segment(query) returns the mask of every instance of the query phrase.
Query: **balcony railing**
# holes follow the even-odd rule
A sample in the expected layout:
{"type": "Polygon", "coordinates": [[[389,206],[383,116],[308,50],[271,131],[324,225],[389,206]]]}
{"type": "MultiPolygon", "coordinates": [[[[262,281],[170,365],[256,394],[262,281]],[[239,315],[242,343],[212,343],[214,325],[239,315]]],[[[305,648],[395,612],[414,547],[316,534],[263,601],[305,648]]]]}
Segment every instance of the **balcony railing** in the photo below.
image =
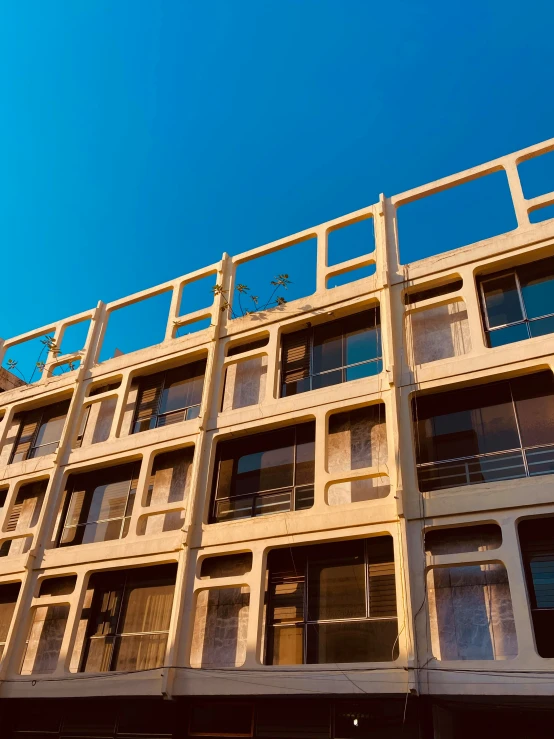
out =
{"type": "Polygon", "coordinates": [[[424,492],[453,487],[528,477],[554,473],[554,444],[551,444],[470,456],[436,462],[417,464],[420,491],[424,492]]]}
{"type": "Polygon", "coordinates": [[[219,499],[215,502],[214,521],[217,522],[245,518],[311,508],[314,501],[314,485],[304,485],[289,488],[262,492],[219,499]]]}

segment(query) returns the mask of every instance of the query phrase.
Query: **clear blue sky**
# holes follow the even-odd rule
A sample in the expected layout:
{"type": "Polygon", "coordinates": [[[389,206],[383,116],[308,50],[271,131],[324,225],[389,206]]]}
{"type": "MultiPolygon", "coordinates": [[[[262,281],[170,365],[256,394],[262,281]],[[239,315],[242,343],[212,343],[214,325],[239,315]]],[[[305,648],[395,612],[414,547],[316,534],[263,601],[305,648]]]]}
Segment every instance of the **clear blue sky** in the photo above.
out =
{"type": "MultiPolygon", "coordinates": [[[[371,2],[367,0],[232,0],[193,2],[186,0],[48,0],[21,0],[3,4],[0,32],[0,148],[0,223],[2,284],[0,336],[7,337],[153,285],[219,259],[224,250],[232,255],[375,202],[382,191],[388,196],[553,136],[554,2],[497,0],[371,2]]],[[[421,241],[403,252],[403,262],[423,255],[421,241]]],[[[453,240],[467,238],[450,222],[453,240]]],[[[290,261],[291,278],[302,262],[290,261]]]]}

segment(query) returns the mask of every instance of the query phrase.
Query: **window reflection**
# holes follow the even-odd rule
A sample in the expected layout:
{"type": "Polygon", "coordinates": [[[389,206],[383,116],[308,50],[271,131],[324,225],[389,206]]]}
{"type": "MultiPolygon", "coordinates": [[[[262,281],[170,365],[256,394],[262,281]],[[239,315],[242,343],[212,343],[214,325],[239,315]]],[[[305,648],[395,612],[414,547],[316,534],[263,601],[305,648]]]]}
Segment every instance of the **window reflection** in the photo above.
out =
{"type": "Polygon", "coordinates": [[[554,305],[552,298],[554,283],[554,258],[548,258],[517,267],[511,270],[484,278],[480,282],[484,321],[489,347],[495,347],[554,332],[554,305]]]}

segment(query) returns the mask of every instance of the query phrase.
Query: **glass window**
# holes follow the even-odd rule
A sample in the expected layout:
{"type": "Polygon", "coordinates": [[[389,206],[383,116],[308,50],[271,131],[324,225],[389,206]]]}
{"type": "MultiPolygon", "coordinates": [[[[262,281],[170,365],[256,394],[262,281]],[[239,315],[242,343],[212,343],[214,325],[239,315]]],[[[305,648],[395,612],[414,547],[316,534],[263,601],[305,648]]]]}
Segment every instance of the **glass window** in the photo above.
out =
{"type": "Polygon", "coordinates": [[[16,583],[4,584],[0,585],[0,660],[4,651],[8,634],[10,628],[18,597],[21,583],[16,583]]]}
{"type": "Polygon", "coordinates": [[[483,282],[483,291],[488,320],[488,326],[492,328],[520,321],[524,319],[515,272],[496,278],[489,279],[483,282]]]}
{"type": "Polygon", "coordinates": [[[398,652],[398,633],[396,613],[396,594],[392,540],[389,536],[319,545],[272,550],[268,559],[269,580],[268,633],[266,660],[268,664],[288,664],[346,662],[389,661],[396,659],[398,652]]]}
{"type": "Polygon", "coordinates": [[[343,351],[342,347],[343,343],[343,333],[342,324],[340,321],[323,324],[315,327],[313,337],[313,362],[312,373],[316,374],[342,367],[343,363],[343,351]]]}
{"type": "Polygon", "coordinates": [[[419,397],[414,407],[414,416],[418,430],[417,453],[419,463],[452,459],[520,447],[509,382],[501,382],[453,392],[419,397]]]}
{"type": "Polygon", "coordinates": [[[66,546],[118,539],[126,536],[133,505],[140,465],[133,463],[96,471],[88,474],[70,476],[68,483],[69,494],[59,546],[66,546]]]}
{"type": "Polygon", "coordinates": [[[554,443],[554,378],[551,371],[514,378],[511,383],[521,436],[521,440],[524,447],[554,443]]]}
{"type": "Polygon", "coordinates": [[[10,462],[13,463],[36,457],[52,454],[57,450],[65,423],[70,401],[65,401],[27,412],[21,418],[18,438],[14,448],[10,462]]]}
{"type": "Polygon", "coordinates": [[[420,490],[429,490],[481,482],[515,478],[554,472],[554,382],[551,371],[547,371],[472,388],[420,397],[413,401],[413,418],[416,431],[416,452],[420,490]]]}
{"type": "Polygon", "coordinates": [[[158,414],[161,415],[169,413],[189,407],[199,405],[201,401],[205,366],[205,362],[186,365],[184,367],[166,373],[165,383],[161,398],[158,414]]]}
{"type": "Polygon", "coordinates": [[[57,448],[63,429],[65,422],[67,410],[67,404],[61,404],[50,409],[48,413],[45,413],[41,422],[31,455],[33,457],[41,456],[53,453],[57,448]]]}
{"type": "Polygon", "coordinates": [[[517,270],[527,317],[531,319],[554,313],[553,291],[554,287],[554,259],[552,258],[520,266],[517,270]]]}
{"type": "Polygon", "coordinates": [[[518,527],[518,532],[526,576],[536,644],[539,655],[544,658],[554,658],[554,517],[547,516],[540,518],[523,520],[518,527]]]}
{"type": "Polygon", "coordinates": [[[552,299],[552,289],[554,285],[554,257],[518,266],[514,270],[485,278],[481,282],[485,323],[490,347],[495,347],[554,332],[554,305],[552,299]]]}
{"type": "Polygon", "coordinates": [[[516,324],[507,326],[491,332],[489,334],[489,346],[492,348],[524,340],[530,337],[527,323],[518,323],[516,324]]]}
{"type": "Polygon", "coordinates": [[[308,579],[309,586],[308,595],[308,615],[310,620],[331,620],[361,617],[366,617],[366,594],[364,548],[364,543],[361,541],[352,543],[351,552],[343,551],[344,558],[322,562],[313,562],[309,564],[308,579]]]}
{"type": "Polygon", "coordinates": [[[351,317],[345,326],[345,364],[350,365],[375,359],[380,353],[380,340],[379,333],[380,329],[376,324],[377,319],[376,310],[351,317]]]}
{"type": "Polygon", "coordinates": [[[176,571],[176,565],[163,565],[159,566],[96,574],[91,577],[90,587],[94,591],[88,620],[86,649],[80,672],[102,672],[116,670],[131,670],[150,669],[163,664],[171,615],[176,571]]]}
{"type": "Polygon", "coordinates": [[[202,360],[184,365],[175,369],[146,376],[139,379],[139,388],[133,427],[133,434],[151,429],[196,418],[199,414],[203,388],[206,361],[202,360]]]}
{"type": "Polygon", "coordinates": [[[314,389],[318,389],[376,374],[382,371],[380,325],[379,307],[283,336],[282,367],[282,396],[288,396],[314,389]]]}
{"type": "Polygon", "coordinates": [[[313,422],[229,441],[222,442],[218,445],[217,476],[214,482],[215,488],[213,520],[220,520],[253,516],[310,507],[313,503],[315,425],[313,422]],[[300,504],[296,507],[295,500],[300,504]]]}

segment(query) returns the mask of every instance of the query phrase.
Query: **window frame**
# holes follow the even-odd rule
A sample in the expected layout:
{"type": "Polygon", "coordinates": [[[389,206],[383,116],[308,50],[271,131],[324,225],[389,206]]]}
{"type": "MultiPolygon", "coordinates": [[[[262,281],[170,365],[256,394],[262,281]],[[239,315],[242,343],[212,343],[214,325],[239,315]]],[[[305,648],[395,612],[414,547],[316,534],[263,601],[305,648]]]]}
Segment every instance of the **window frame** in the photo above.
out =
{"type": "Polygon", "coordinates": [[[138,392],[133,417],[131,434],[134,434],[163,427],[165,424],[160,425],[159,418],[166,418],[175,414],[184,412],[184,417],[181,422],[195,419],[199,417],[204,389],[204,384],[206,369],[206,359],[199,359],[155,373],[149,375],[145,375],[138,378],[138,392]],[[159,412],[162,401],[168,374],[180,369],[183,370],[187,367],[204,362],[204,372],[202,376],[203,380],[201,396],[198,404],[187,406],[162,413],[159,412]],[[143,381],[153,375],[159,374],[162,375],[156,406],[151,416],[149,428],[142,430],[135,430],[137,419],[140,409],[143,381]],[[188,415],[192,409],[198,409],[197,415],[188,415]]]}
{"type": "MultiPolygon", "coordinates": [[[[356,623],[383,621],[396,621],[398,631],[398,603],[396,602],[396,616],[371,616],[370,603],[371,594],[370,587],[370,563],[371,555],[368,537],[363,539],[364,595],[365,616],[329,619],[318,619],[310,618],[309,609],[310,569],[315,565],[335,564],[345,558],[316,556],[312,557],[308,553],[302,567],[302,573],[296,572],[294,577],[285,576],[281,575],[275,578],[268,566],[267,618],[266,623],[264,665],[281,666],[271,661],[273,650],[276,630],[293,626],[302,628],[302,664],[330,664],[323,662],[308,662],[309,646],[309,626],[317,627],[321,624],[356,623]],[[303,584],[302,604],[303,608],[303,618],[274,624],[273,611],[274,598],[272,585],[278,582],[282,583],[297,582],[303,584]]],[[[394,545],[391,540],[392,552],[392,562],[394,570],[395,596],[396,601],[396,563],[394,556],[394,545]]],[[[390,535],[375,537],[379,539],[388,537],[392,539],[390,535]]],[[[358,540],[345,540],[345,543],[352,543],[358,540]]],[[[398,646],[398,634],[394,647],[398,646]]],[[[394,662],[398,659],[398,655],[390,661],[394,662]]],[[[317,545],[306,545],[308,549],[312,546],[317,547],[317,545]]],[[[291,547],[292,550],[300,547],[291,547]]],[[[337,543],[333,541],[326,544],[337,543]]]]}
{"type": "MultiPolygon", "coordinates": [[[[412,395],[412,423],[417,479],[420,492],[428,492],[483,483],[538,477],[552,472],[529,471],[532,464],[541,465],[541,460],[529,462],[528,453],[536,450],[540,455],[540,450],[554,449],[554,439],[551,443],[525,444],[522,429],[522,423],[517,406],[518,398],[514,396],[514,389],[513,382],[525,378],[530,382],[534,376],[549,372],[552,374],[550,370],[542,371],[473,386],[462,387],[456,390],[448,390],[437,393],[430,393],[429,396],[463,392],[470,388],[484,388],[488,386],[506,384],[509,390],[512,415],[520,446],[503,449],[424,462],[418,462],[421,438],[419,428],[424,419],[419,419],[417,407],[417,392],[412,395]],[[470,471],[470,464],[481,464],[481,460],[487,461],[502,457],[507,455],[519,456],[521,460],[520,466],[523,470],[523,474],[514,474],[509,476],[488,478],[480,480],[471,480],[472,474],[483,475],[482,467],[475,471],[470,471]],[[449,477],[461,477],[465,475],[466,481],[433,487],[431,478],[431,487],[423,487],[420,475],[420,470],[427,469],[439,471],[448,465],[453,465],[457,464],[464,465],[464,473],[453,474],[449,477]]],[[[513,466],[513,459],[506,459],[507,464],[513,466]]],[[[542,464],[549,464],[548,460],[542,464]]]]}
{"type": "Polygon", "coordinates": [[[6,638],[3,642],[0,638],[0,664],[2,660],[9,642],[8,638],[10,635],[10,631],[13,626],[14,615],[18,604],[21,591],[22,581],[15,581],[11,582],[6,582],[0,583],[0,589],[3,587],[15,589],[17,585],[17,592],[14,600],[4,601],[5,602],[13,603],[13,609],[11,614],[6,632],[6,638]]]}
{"type": "MultiPolygon", "coordinates": [[[[216,471],[212,488],[209,523],[217,523],[238,520],[246,520],[265,515],[275,515],[270,513],[256,513],[256,505],[259,499],[269,495],[284,494],[290,491],[290,508],[286,511],[277,511],[276,513],[304,510],[314,505],[303,508],[297,508],[297,490],[303,490],[314,489],[315,481],[315,421],[309,421],[302,423],[261,432],[260,436],[270,435],[284,431],[294,431],[294,441],[292,445],[293,472],[291,485],[250,493],[218,497],[218,492],[221,470],[222,457],[221,448],[237,439],[228,438],[217,443],[216,456],[216,471]],[[298,427],[307,425],[312,424],[314,428],[314,482],[296,485],[297,473],[298,427]],[[252,498],[251,512],[250,516],[245,516],[226,518],[218,518],[217,508],[219,503],[223,501],[232,501],[252,498]]],[[[240,458],[234,455],[232,459],[233,463],[230,485],[230,491],[234,490],[236,485],[237,465],[240,458]]],[[[239,439],[248,439],[250,435],[245,435],[239,439]]]]}
{"type": "MultiPolygon", "coordinates": [[[[119,629],[127,613],[126,596],[130,588],[137,584],[130,577],[129,570],[123,570],[123,576],[122,585],[118,587],[95,586],[91,602],[90,613],[87,624],[82,653],[77,672],[87,674],[95,674],[94,671],[87,673],[85,669],[92,641],[102,639],[106,640],[110,648],[109,669],[97,674],[117,672],[114,667],[114,662],[119,653],[115,646],[121,643],[122,638],[128,636],[145,636],[163,634],[167,636],[165,648],[164,659],[167,654],[167,649],[169,634],[171,629],[172,613],[174,603],[177,572],[177,568],[175,563],[173,585],[172,602],[167,629],[138,632],[126,632],[119,629]],[[108,593],[118,593],[119,601],[117,613],[116,625],[112,633],[95,635],[90,633],[97,625],[96,620],[102,611],[102,599],[99,595],[108,593]]],[[[117,570],[103,570],[92,573],[95,575],[107,576],[117,574],[117,570]]],[[[152,568],[165,565],[152,565],[130,569],[132,570],[145,571],[152,568]]],[[[148,582],[148,575],[145,573],[145,582],[148,582]]],[[[164,579],[159,577],[160,582],[164,579]]]]}
{"type": "MultiPolygon", "coordinates": [[[[134,504],[134,499],[133,495],[136,495],[137,486],[133,487],[133,481],[137,481],[140,473],[141,460],[120,465],[115,465],[94,471],[74,474],[74,478],[72,482],[71,491],[68,495],[64,504],[59,533],[56,540],[56,547],[61,549],[73,546],[84,546],[87,544],[100,544],[109,541],[119,541],[126,537],[127,532],[123,533],[128,521],[130,525],[134,504]],[[67,526],[66,523],[75,490],[76,480],[82,475],[92,476],[96,472],[105,471],[128,465],[132,465],[131,470],[131,475],[127,491],[123,516],[84,522],[67,526]],[[65,529],[71,529],[76,530],[80,528],[85,529],[87,526],[121,520],[119,535],[116,539],[105,539],[100,541],[90,542],[69,543],[63,544],[62,539],[65,529]],[[133,500],[133,505],[128,512],[130,498],[133,500]]],[[[85,500],[88,495],[93,496],[96,489],[99,485],[98,484],[91,490],[90,486],[85,492],[85,500]]]]}
{"type": "MultiPolygon", "coordinates": [[[[351,381],[347,377],[347,370],[358,366],[383,363],[383,354],[380,312],[380,304],[330,321],[308,326],[307,329],[300,329],[282,335],[280,345],[281,354],[279,380],[281,398],[345,383],[351,381]],[[369,312],[375,313],[375,323],[372,330],[376,330],[377,338],[377,344],[381,353],[376,358],[346,364],[346,339],[348,332],[345,328],[345,322],[369,312]],[[308,332],[309,375],[296,383],[308,380],[310,388],[287,395],[285,391],[287,386],[286,379],[284,344],[286,337],[305,330],[308,332]],[[315,332],[318,328],[330,325],[334,323],[341,323],[341,366],[319,372],[314,372],[314,340],[315,332]],[[314,378],[341,371],[341,381],[330,385],[324,385],[314,388],[314,378]]],[[[364,379],[381,373],[377,372],[373,375],[367,375],[357,379],[364,379]]]]}
{"type": "MultiPolygon", "coordinates": [[[[519,275],[518,268],[522,268],[534,263],[530,262],[528,263],[520,264],[508,269],[486,275],[479,278],[479,295],[481,303],[481,311],[487,340],[488,348],[497,348],[491,347],[490,334],[504,329],[521,325],[525,326],[527,333],[527,339],[534,338],[539,338],[532,335],[531,328],[531,324],[544,319],[554,317],[554,312],[546,313],[534,318],[529,318],[527,312],[519,275]],[[492,327],[490,325],[485,294],[484,285],[497,279],[511,275],[514,276],[517,294],[523,318],[519,320],[492,327]]],[[[516,342],[507,342],[497,346],[504,346],[510,343],[518,343],[516,342]]],[[[539,262],[543,260],[536,260],[539,262]]]]}
{"type": "MultiPolygon", "coordinates": [[[[56,448],[49,454],[55,454],[61,441],[65,427],[69,408],[70,400],[66,401],[63,400],[58,402],[42,406],[35,410],[40,410],[40,416],[30,442],[28,451],[22,459],[16,462],[22,462],[35,458],[35,450],[56,444],[56,448]],[[44,423],[48,423],[49,419],[44,422],[44,418],[46,410],[65,403],[69,403],[65,413],[64,423],[60,434],[60,438],[56,441],[38,445],[36,443],[38,437],[41,429],[44,423]]],[[[25,417],[34,410],[33,409],[23,412],[19,426],[16,439],[11,452],[8,464],[16,463],[14,461],[25,424],[25,417]]],[[[39,455],[43,457],[48,455],[39,455]]]]}

